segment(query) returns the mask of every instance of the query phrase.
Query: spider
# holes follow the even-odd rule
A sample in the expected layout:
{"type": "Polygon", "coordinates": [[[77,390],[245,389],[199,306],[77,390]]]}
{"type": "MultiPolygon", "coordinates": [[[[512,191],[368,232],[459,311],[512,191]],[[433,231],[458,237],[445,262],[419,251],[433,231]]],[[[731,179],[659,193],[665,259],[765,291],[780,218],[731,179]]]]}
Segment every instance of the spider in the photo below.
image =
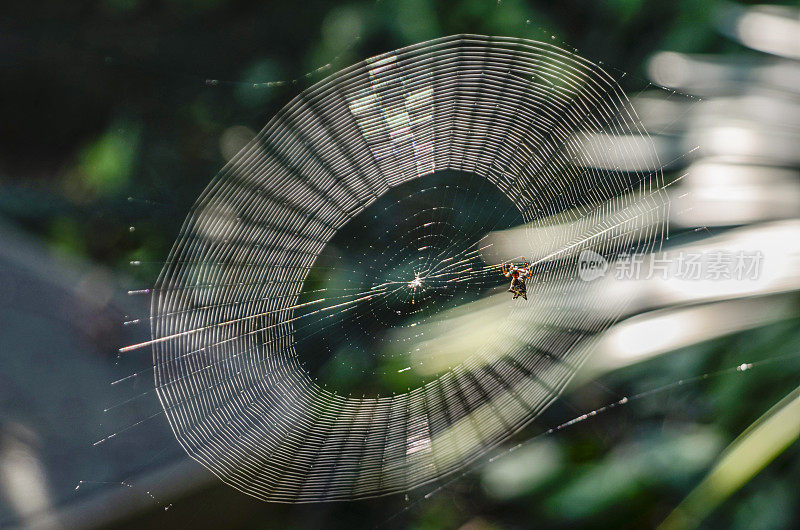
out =
{"type": "Polygon", "coordinates": [[[531,267],[523,257],[522,267],[516,267],[513,263],[509,265],[510,264],[502,263],[502,271],[505,277],[512,277],[510,288],[507,290],[515,295],[513,297],[514,300],[521,296],[527,301],[527,296],[525,278],[530,277],[532,274],[531,267]]]}

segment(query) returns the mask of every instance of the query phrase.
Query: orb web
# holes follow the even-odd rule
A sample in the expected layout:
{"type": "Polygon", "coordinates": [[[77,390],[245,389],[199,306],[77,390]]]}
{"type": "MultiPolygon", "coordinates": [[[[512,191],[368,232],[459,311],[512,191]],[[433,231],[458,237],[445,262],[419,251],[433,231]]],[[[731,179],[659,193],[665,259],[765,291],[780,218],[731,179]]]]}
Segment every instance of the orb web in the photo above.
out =
{"type": "Polygon", "coordinates": [[[388,191],[363,212],[352,219],[328,242],[304,280],[294,331],[295,350],[300,361],[319,384],[338,393],[376,396],[402,392],[425,381],[434,364],[425,362],[419,354],[420,344],[433,335],[441,337],[452,320],[438,318],[458,307],[476,302],[491,288],[507,281],[493,268],[485,267],[480,255],[490,244],[485,236],[493,231],[511,228],[522,223],[522,216],[511,201],[483,177],[462,172],[445,171],[399,185],[388,191]],[[347,300],[349,293],[372,293],[377,295],[338,312],[326,312],[319,304],[347,300]]]}
{"type": "Polygon", "coordinates": [[[577,273],[581,253],[589,249],[605,260],[627,250],[651,248],[663,239],[668,206],[661,172],[619,169],[618,159],[647,158],[645,167],[660,168],[648,137],[616,81],[597,65],[553,45],[520,39],[462,35],[435,40],[374,57],[330,76],[297,96],[213,179],[188,216],[153,290],[151,324],[155,387],[171,428],[186,452],[232,487],[265,501],[311,502],[365,498],[409,490],[461,468],[527,425],[559,395],[590,351],[575,346],[612,324],[597,291],[587,289],[577,273]],[[511,301],[499,262],[526,257],[533,263],[527,301],[511,301]],[[608,142],[608,136],[643,138],[635,151],[631,142],[608,142]]]}

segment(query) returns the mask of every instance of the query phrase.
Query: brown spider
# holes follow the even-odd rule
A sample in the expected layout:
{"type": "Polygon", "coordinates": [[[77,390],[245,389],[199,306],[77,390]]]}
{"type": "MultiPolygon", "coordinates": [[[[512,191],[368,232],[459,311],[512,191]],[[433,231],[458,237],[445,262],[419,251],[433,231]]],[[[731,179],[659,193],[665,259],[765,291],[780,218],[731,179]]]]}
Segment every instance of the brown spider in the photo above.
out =
{"type": "Polygon", "coordinates": [[[502,263],[502,271],[506,278],[510,277],[512,278],[510,287],[507,291],[514,294],[513,298],[514,300],[521,296],[527,301],[526,285],[525,278],[531,277],[532,273],[531,267],[523,257],[522,267],[517,267],[512,263],[510,264],[502,263]]]}

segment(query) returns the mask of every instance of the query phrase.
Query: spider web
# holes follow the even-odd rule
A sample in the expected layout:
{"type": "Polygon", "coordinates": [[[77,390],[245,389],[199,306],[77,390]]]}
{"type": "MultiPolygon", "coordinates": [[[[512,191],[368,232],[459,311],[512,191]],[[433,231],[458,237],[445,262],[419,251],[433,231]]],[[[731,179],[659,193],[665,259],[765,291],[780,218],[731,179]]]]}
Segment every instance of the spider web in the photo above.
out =
{"type": "Polygon", "coordinates": [[[434,40],[370,59],[339,72],[306,90],[282,110],[215,178],[193,208],[152,291],[151,340],[121,350],[152,347],[156,390],[174,435],[188,454],[233,487],[266,501],[309,502],[365,498],[405,491],[463,468],[535,419],[560,393],[587,357],[589,349],[575,347],[614,323],[597,291],[585,289],[577,272],[585,250],[611,261],[618,253],[656,249],[666,236],[667,197],[660,163],[648,137],[618,83],[600,67],[556,46],[530,40],[463,35],[434,40]],[[503,261],[519,261],[525,255],[533,265],[527,301],[511,299],[500,271],[503,261]],[[653,171],[621,168],[618,160],[633,160],[653,171]],[[603,135],[637,139],[639,143],[603,141],[603,135]]]}

